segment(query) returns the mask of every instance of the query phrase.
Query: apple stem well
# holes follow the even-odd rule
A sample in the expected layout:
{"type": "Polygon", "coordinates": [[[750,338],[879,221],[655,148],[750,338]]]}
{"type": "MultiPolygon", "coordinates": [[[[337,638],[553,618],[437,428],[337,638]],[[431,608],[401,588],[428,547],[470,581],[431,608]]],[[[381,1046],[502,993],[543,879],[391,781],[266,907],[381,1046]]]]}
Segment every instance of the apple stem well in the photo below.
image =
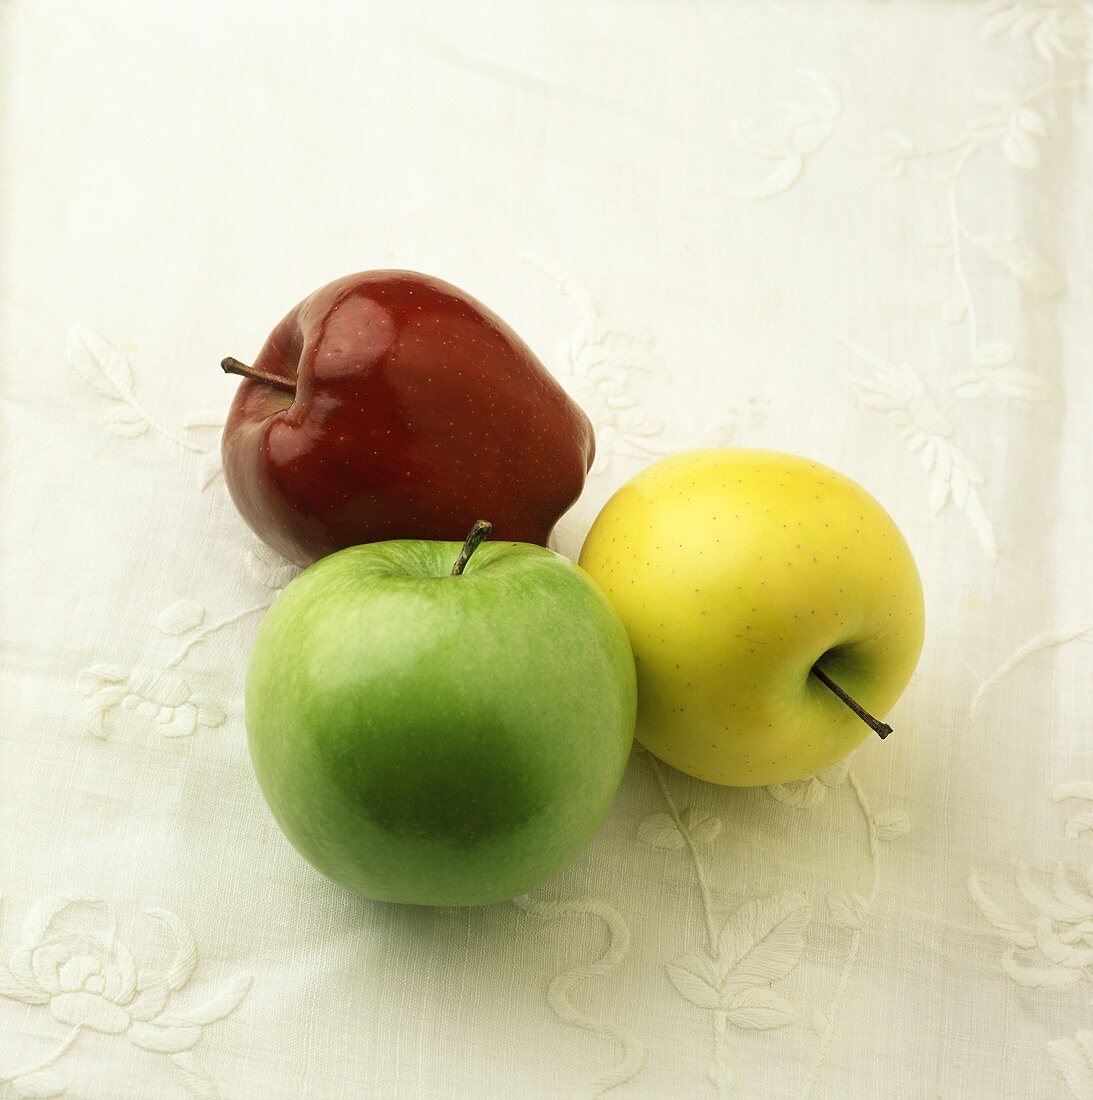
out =
{"type": "Polygon", "coordinates": [[[883,739],[893,732],[892,727],[880,721],[868,712],[825,674],[822,670],[815,666],[811,670],[813,674],[875,732],[883,739]]]}
{"type": "Polygon", "coordinates": [[[296,391],[296,385],[292,380],[286,379],[255,368],[241,362],[231,357],[225,357],[220,364],[224,373],[238,375],[268,384],[295,395],[296,391]]]}
{"type": "Polygon", "coordinates": [[[484,520],[476,520],[466,539],[459,555],[451,571],[451,576],[458,576],[462,574],[470,558],[481,543],[488,537],[492,530],[492,523],[484,520]]]}

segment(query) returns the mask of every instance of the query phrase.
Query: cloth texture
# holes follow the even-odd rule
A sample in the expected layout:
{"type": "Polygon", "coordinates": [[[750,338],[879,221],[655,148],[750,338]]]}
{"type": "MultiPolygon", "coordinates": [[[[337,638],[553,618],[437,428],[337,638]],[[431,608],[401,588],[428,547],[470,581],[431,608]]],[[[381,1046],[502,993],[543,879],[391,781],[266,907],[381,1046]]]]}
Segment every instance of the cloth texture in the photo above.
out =
{"type": "Polygon", "coordinates": [[[0,7],[3,96],[0,249],[0,558],[0,1096],[105,1100],[200,1097],[331,1100],[492,1097],[1093,1098],[1093,594],[1088,567],[1093,515],[1092,7],[1060,0],[747,2],[267,3],[10,0],[0,7]],[[601,505],[627,479],[660,456],[701,446],[748,445],[802,453],[850,475],[880,500],[904,531],[923,573],[928,636],[917,674],[889,720],[897,732],[810,781],[743,791],[704,785],[635,750],[615,806],[595,841],[566,873],[518,901],[472,910],[370,904],[328,883],[299,858],[275,826],[249,768],[241,701],[248,650],[264,611],[295,571],[252,537],[232,507],[219,465],[219,436],[236,383],[218,370],[223,355],[249,361],[286,310],[329,279],[380,266],[423,270],[469,290],[518,330],[595,422],[599,453],[582,498],[557,527],[553,547],[573,557],[601,505]]]}

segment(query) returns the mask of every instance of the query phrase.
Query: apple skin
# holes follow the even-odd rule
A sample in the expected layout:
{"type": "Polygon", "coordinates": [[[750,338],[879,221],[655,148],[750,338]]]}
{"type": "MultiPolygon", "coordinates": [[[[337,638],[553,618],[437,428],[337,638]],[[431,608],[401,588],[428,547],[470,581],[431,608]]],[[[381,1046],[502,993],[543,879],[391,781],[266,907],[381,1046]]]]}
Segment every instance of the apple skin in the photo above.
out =
{"type": "Polygon", "coordinates": [[[919,574],[907,544],[892,519],[864,489],[841,474],[808,459],[768,450],[725,449],[693,452],[666,458],[643,471],[608,500],[586,539],[579,561],[604,590],[626,627],[634,650],[638,677],[637,739],[654,755],[683,772],[721,785],[750,786],[783,783],[811,776],[850,753],[871,731],[810,671],[815,664],[876,718],[886,715],[910,680],[924,641],[924,603],[919,574]]]}
{"type": "Polygon", "coordinates": [[[346,549],[322,560],[297,577],[279,596],[260,627],[252,653],[245,690],[246,725],[253,768],[273,815],[292,844],[322,874],[362,896],[384,901],[451,906],[487,904],[528,892],[565,868],[587,846],[609,811],[632,747],[636,700],[633,660],[624,629],[604,596],[575,564],[541,547],[493,541],[478,547],[461,576],[448,576],[461,544],[405,540],[346,549]]]}
{"type": "Polygon", "coordinates": [[[595,454],[592,424],[514,331],[474,298],[441,280],[408,271],[370,271],[334,281],[300,303],[275,327],[252,367],[295,384],[295,395],[259,380],[244,379],[232,404],[222,441],[225,477],[231,497],[245,521],[264,542],[295,563],[303,566],[346,546],[391,539],[461,539],[479,514],[490,515],[498,539],[545,544],[557,520],[578,499],[595,454]]]}

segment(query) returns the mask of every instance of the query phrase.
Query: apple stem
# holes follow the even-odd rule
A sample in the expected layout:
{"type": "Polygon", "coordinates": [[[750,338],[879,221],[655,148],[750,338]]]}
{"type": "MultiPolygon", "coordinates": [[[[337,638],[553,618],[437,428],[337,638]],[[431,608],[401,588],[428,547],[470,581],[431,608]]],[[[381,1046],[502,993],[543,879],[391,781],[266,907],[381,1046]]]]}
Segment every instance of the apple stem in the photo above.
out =
{"type": "Polygon", "coordinates": [[[481,543],[488,537],[492,530],[492,523],[482,520],[476,520],[469,533],[458,557],[451,571],[451,576],[461,576],[470,558],[481,543]]]}
{"type": "Polygon", "coordinates": [[[880,721],[868,712],[825,674],[822,670],[815,666],[810,671],[875,732],[883,739],[893,732],[892,727],[880,721]]]}
{"type": "Polygon", "coordinates": [[[222,359],[221,366],[225,373],[238,375],[268,384],[295,395],[297,387],[293,381],[263,371],[247,365],[231,357],[222,359]]]}

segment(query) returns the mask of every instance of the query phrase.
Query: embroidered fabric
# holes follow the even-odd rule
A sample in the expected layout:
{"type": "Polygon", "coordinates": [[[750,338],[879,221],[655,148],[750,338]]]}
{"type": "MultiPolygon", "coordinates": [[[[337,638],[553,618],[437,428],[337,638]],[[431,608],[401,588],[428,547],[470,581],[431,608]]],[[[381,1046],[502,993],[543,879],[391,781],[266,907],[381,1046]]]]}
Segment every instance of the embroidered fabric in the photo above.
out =
{"type": "Polygon", "coordinates": [[[1093,8],[1067,0],[753,2],[446,4],[33,2],[0,10],[7,96],[0,308],[3,522],[0,526],[0,1098],[315,1097],[1093,1097],[1093,1029],[1085,986],[1093,961],[1093,675],[1093,594],[1087,572],[1093,513],[1093,231],[1086,182],[1093,177],[1093,8]],[[599,454],[583,497],[556,529],[554,548],[573,557],[606,497],[651,460],[690,447],[740,444],[801,452],[848,473],[881,500],[907,535],[924,575],[929,633],[919,672],[890,719],[897,733],[810,779],[760,790],[723,790],[684,777],[637,749],[608,822],[574,867],[532,895],[480,910],[397,908],[355,899],[309,870],[276,829],[248,769],[241,699],[247,651],[263,612],[296,571],[249,535],[226,497],[218,438],[235,384],[217,369],[223,355],[252,355],[280,316],[315,285],[352,270],[385,265],[428,270],[472,291],[519,330],[595,421],[599,454]]]}

